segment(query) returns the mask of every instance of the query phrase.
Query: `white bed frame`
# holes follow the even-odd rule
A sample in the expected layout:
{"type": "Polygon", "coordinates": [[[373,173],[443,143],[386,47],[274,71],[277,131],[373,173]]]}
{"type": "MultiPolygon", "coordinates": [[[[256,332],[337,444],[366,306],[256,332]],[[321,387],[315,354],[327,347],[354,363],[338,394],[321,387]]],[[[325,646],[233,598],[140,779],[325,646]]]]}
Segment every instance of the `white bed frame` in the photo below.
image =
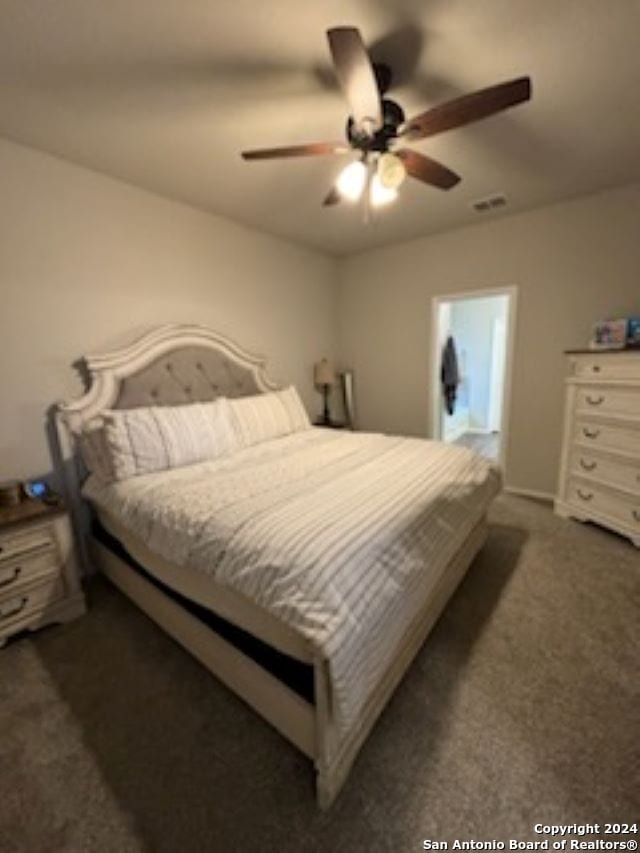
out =
{"type": "MultiPolygon", "coordinates": [[[[408,625],[393,661],[377,685],[347,738],[339,741],[330,711],[330,686],[326,662],[320,657],[311,655],[307,661],[314,667],[315,705],[308,702],[201,622],[89,534],[81,535],[80,548],[86,571],[90,572],[98,568],[126,595],[215,675],[315,763],[318,805],[324,809],[329,807],[341,789],[359,750],[387,702],[486,538],[486,523],[484,517],[476,526],[448,565],[439,584],[424,602],[414,622],[408,625]]],[[[86,394],[74,401],[57,405],[56,422],[64,466],[69,504],[79,530],[86,529],[87,510],[80,495],[80,470],[75,449],[75,438],[85,424],[116,404],[122,382],[171,353],[196,347],[215,350],[222,358],[252,373],[257,390],[265,392],[276,387],[265,373],[265,359],[248,353],[230,340],[205,328],[193,325],[170,325],[156,329],[129,346],[107,354],[84,357],[84,362],[90,383],[86,394]]],[[[260,638],[259,619],[253,632],[260,638]]]]}

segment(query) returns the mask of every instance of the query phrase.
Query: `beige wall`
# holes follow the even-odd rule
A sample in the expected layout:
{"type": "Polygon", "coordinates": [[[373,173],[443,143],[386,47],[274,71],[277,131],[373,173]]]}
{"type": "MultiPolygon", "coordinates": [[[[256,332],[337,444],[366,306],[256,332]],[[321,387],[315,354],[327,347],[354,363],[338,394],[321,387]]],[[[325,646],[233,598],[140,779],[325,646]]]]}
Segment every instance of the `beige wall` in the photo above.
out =
{"type": "Polygon", "coordinates": [[[0,139],[0,326],[4,357],[1,361],[0,479],[44,472],[51,467],[44,429],[46,409],[53,400],[78,394],[82,385],[70,365],[80,354],[116,346],[160,322],[201,322],[268,356],[271,372],[278,381],[296,383],[313,415],[321,405],[311,383],[311,365],[320,355],[339,355],[343,364],[355,368],[358,415],[362,428],[417,435],[429,434],[429,326],[432,295],[515,284],[519,290],[518,322],[507,480],[511,485],[548,492],[554,491],[562,420],[563,348],[584,344],[595,318],[640,312],[640,189],[638,185],[366,253],[338,261],[148,193],[33,150],[0,139]]]}
{"type": "Polygon", "coordinates": [[[161,198],[39,152],[0,139],[0,329],[3,357],[0,361],[1,416],[0,421],[0,479],[30,476],[48,471],[51,465],[44,429],[46,408],[55,400],[77,394],[82,386],[70,364],[82,354],[115,346],[162,322],[199,322],[224,333],[251,349],[268,355],[270,372],[277,381],[296,383],[313,415],[320,410],[320,401],[311,384],[312,363],[320,356],[334,354],[335,261],[322,255],[161,198]]]}
{"type": "Polygon", "coordinates": [[[429,435],[429,360],[431,296],[514,284],[518,287],[518,311],[509,444],[507,451],[507,478],[509,485],[546,492],[554,492],[561,437],[564,363],[562,350],[586,344],[595,319],[640,313],[640,186],[635,185],[455,231],[369,252],[345,260],[340,266],[339,315],[339,349],[343,362],[355,370],[359,423],[362,428],[422,436],[429,435]]]}

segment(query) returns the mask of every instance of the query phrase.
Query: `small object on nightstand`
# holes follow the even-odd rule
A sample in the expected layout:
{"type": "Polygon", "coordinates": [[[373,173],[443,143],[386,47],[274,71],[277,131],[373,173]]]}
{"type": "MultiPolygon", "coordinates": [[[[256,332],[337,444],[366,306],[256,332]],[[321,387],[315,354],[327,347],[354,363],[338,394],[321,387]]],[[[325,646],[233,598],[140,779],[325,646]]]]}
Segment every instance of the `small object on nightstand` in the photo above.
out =
{"type": "Polygon", "coordinates": [[[19,480],[11,480],[0,483],[0,507],[12,507],[18,505],[21,499],[21,484],[19,480]]]}
{"type": "Polygon", "coordinates": [[[62,504],[52,506],[40,500],[24,499],[18,505],[0,508],[0,648],[9,637],[24,630],[33,630],[48,624],[68,621],[84,613],[86,608],[77,567],[69,518],[62,504]]]}
{"type": "Polygon", "coordinates": [[[30,499],[43,501],[46,505],[56,506],[60,505],[62,501],[61,497],[55,492],[51,488],[47,482],[43,480],[33,480],[24,482],[23,489],[26,497],[30,499]]]}

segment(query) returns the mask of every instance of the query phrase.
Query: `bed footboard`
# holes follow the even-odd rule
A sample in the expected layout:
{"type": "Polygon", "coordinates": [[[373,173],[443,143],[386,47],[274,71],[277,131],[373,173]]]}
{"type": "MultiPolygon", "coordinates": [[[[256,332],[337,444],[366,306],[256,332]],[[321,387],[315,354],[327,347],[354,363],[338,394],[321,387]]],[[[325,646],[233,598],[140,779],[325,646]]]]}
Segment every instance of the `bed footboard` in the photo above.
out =
{"type": "Polygon", "coordinates": [[[345,782],[359,751],[379,716],[470,566],[473,560],[486,541],[487,533],[486,516],[474,528],[448,565],[436,587],[428,597],[414,620],[409,626],[399,646],[396,656],[366,703],[358,720],[348,735],[336,750],[336,732],[330,718],[330,688],[326,665],[322,662],[315,663],[316,725],[316,794],[319,807],[325,811],[331,806],[345,782]]]}

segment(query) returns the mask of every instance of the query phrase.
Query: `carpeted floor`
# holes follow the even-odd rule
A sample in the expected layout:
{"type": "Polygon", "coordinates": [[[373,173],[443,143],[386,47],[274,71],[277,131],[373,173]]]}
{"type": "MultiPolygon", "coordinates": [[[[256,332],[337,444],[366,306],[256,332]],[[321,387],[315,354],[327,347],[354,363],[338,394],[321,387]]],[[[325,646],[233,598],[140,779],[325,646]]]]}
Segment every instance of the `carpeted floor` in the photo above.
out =
{"type": "Polygon", "coordinates": [[[81,620],[20,639],[0,652],[0,850],[4,853],[167,851],[418,851],[423,840],[534,838],[533,823],[627,821],[640,819],[640,670],[640,555],[627,542],[601,530],[556,519],[546,505],[505,496],[495,503],[489,540],[367,742],[340,798],[328,815],[315,810],[310,764],[102,579],[92,584],[90,613],[81,620]]]}

